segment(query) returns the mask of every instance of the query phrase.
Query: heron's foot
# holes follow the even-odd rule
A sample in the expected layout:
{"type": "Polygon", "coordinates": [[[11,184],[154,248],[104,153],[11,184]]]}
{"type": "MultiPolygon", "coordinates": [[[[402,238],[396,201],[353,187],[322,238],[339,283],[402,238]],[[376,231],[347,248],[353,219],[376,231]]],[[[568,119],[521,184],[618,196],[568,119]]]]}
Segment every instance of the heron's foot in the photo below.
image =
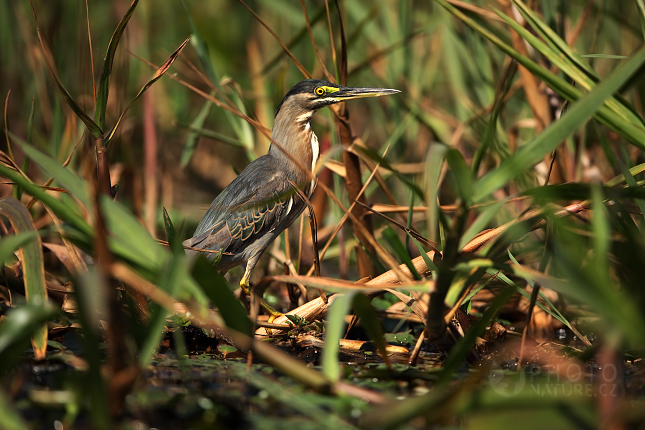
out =
{"type": "MultiPolygon", "coordinates": [[[[283,315],[283,314],[274,309],[274,308],[263,299],[260,299],[260,304],[269,314],[269,323],[273,322],[277,318],[283,315]]],[[[243,291],[247,296],[251,297],[251,292],[249,280],[249,276],[245,275],[240,282],[240,286],[243,291]]]]}

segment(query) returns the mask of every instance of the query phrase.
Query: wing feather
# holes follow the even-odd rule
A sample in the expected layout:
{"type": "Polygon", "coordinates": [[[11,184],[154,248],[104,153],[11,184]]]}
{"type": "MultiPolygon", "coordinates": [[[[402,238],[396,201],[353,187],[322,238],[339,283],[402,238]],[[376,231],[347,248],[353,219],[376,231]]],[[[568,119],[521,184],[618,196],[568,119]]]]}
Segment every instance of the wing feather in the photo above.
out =
{"type": "Polygon", "coordinates": [[[270,156],[266,155],[255,160],[214,200],[198,227],[193,237],[184,243],[202,249],[221,250],[225,253],[220,264],[232,266],[248,259],[248,252],[244,252],[248,246],[247,242],[253,238],[257,239],[278,229],[278,233],[292,222],[303,210],[299,207],[288,212],[290,199],[299,200],[294,195],[297,191],[281,169],[276,168],[275,161],[270,156]]]}

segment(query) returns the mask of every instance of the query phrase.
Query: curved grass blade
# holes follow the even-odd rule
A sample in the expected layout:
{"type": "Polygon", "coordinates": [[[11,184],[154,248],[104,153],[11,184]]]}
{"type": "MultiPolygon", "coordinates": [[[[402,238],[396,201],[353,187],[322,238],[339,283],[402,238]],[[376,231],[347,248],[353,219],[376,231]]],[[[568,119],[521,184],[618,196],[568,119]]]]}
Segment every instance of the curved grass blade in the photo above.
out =
{"type": "Polygon", "coordinates": [[[171,55],[155,73],[151,79],[143,86],[134,98],[128,105],[123,112],[122,112],[113,128],[109,131],[104,140],[104,145],[107,146],[114,135],[125,115],[131,107],[141,96],[148,88],[164,75],[173,63],[175,61],[190,39],[190,35],[171,55]]]}
{"type": "Polygon", "coordinates": [[[538,163],[544,156],[552,151],[577,129],[585,123],[600,107],[610,97],[628,81],[631,76],[640,69],[645,61],[645,46],[643,46],[626,62],[612,73],[592,91],[584,96],[557,121],[553,123],[541,134],[526,144],[510,157],[501,163],[499,167],[479,180],[474,186],[474,201],[479,202],[504,185],[538,163]]]}
{"type": "MultiPolygon", "coordinates": [[[[95,120],[99,127],[103,128],[105,124],[105,115],[107,107],[112,69],[115,55],[118,44],[139,0],[133,0],[126,13],[117,26],[110,40],[104,61],[98,88],[96,92],[96,103],[95,120]]],[[[95,135],[94,137],[99,137],[95,135]]]]}
{"type": "Polygon", "coordinates": [[[16,136],[12,136],[16,142],[27,156],[35,162],[49,176],[54,178],[68,191],[78,198],[85,207],[91,207],[91,201],[89,191],[86,182],[64,167],[59,164],[59,162],[51,158],[34,147],[16,136]]]}
{"type": "MultiPolygon", "coordinates": [[[[520,2],[516,0],[516,4],[525,18],[542,37],[547,42],[545,43],[515,21],[501,12],[497,12],[519,35],[585,90],[589,91],[593,89],[600,80],[599,76],[554,32],[545,24],[528,8],[520,2]]],[[[612,96],[606,102],[606,106],[628,123],[643,125],[643,120],[625,100],[618,101],[612,96]]]]}
{"type": "MultiPolygon", "coordinates": [[[[504,52],[513,58],[542,80],[555,91],[563,97],[570,101],[578,101],[582,96],[582,92],[577,88],[571,85],[559,76],[554,74],[522,54],[518,52],[495,35],[468,17],[445,0],[435,0],[440,4],[473,29],[481,34],[497,46],[504,52]]],[[[600,106],[594,116],[602,123],[607,125],[613,130],[641,149],[645,148],[645,130],[641,127],[635,125],[626,121],[606,106],[600,106]]]]}
{"type": "MultiPolygon", "coordinates": [[[[47,293],[45,285],[45,274],[41,240],[35,229],[28,211],[19,201],[13,198],[0,199],[0,214],[9,220],[15,232],[31,232],[35,234],[30,241],[23,245],[19,250],[23,267],[26,301],[39,305],[47,302],[47,293]]],[[[32,343],[36,360],[44,360],[47,346],[47,325],[44,324],[34,331],[32,343]]]]}
{"type": "Polygon", "coordinates": [[[48,194],[46,190],[39,186],[31,182],[26,178],[15,171],[0,164],[0,175],[5,176],[11,180],[21,185],[25,191],[53,210],[56,215],[68,222],[84,234],[93,238],[93,231],[89,224],[80,216],[78,212],[68,205],[48,194]]]}

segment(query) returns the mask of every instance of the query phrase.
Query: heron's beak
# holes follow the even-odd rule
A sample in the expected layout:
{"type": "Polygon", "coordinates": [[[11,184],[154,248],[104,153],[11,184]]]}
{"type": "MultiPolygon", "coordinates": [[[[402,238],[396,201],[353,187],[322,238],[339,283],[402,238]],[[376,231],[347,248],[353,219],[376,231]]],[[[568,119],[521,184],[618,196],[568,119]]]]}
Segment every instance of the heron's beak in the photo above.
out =
{"type": "Polygon", "coordinates": [[[395,94],[401,92],[401,91],[395,89],[375,88],[363,88],[341,87],[338,91],[333,93],[331,96],[337,99],[338,102],[342,101],[360,98],[373,97],[377,97],[386,95],[395,94]]]}

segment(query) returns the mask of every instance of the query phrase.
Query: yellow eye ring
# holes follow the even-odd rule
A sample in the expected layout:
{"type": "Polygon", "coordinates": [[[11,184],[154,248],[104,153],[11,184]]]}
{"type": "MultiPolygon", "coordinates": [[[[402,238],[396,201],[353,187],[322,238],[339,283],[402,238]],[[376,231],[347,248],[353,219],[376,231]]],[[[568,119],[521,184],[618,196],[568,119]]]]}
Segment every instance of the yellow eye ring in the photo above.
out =
{"type": "Polygon", "coordinates": [[[320,87],[317,87],[314,91],[315,94],[319,96],[321,96],[326,93],[325,92],[324,88],[320,87]]]}

